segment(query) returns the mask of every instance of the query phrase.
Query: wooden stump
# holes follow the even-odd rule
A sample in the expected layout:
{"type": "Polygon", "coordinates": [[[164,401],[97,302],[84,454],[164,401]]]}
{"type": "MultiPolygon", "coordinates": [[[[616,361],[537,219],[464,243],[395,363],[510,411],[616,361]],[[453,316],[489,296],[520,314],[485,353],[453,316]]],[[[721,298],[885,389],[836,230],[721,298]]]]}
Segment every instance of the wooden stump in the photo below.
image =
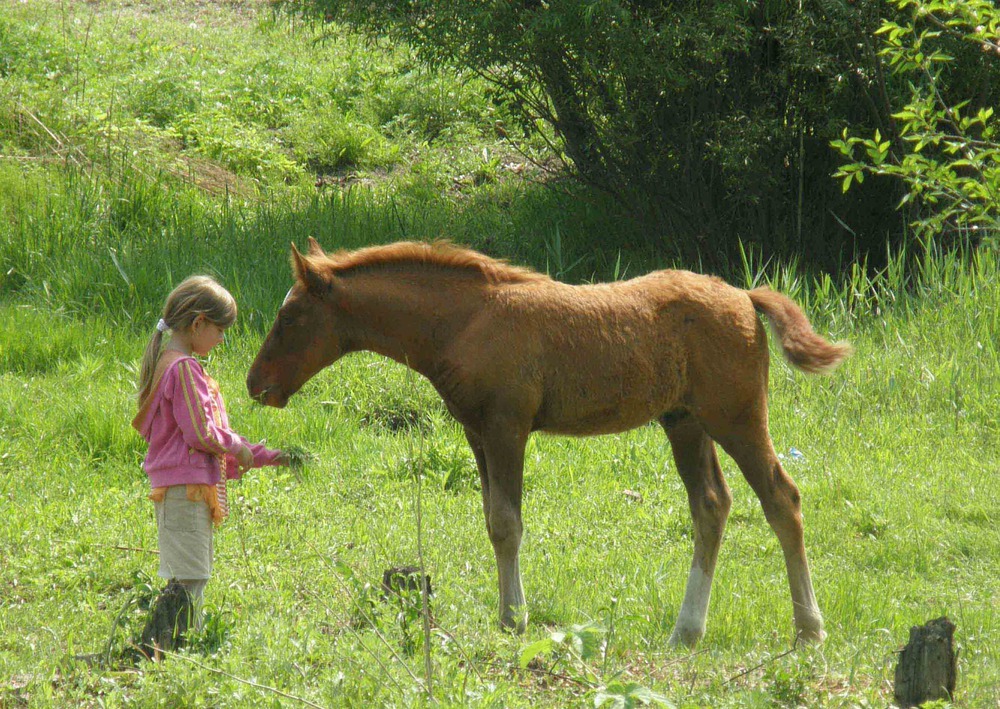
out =
{"type": "Polygon", "coordinates": [[[951,700],[955,690],[957,669],[953,641],[955,626],[946,616],[919,626],[911,626],[909,641],[900,656],[895,672],[895,699],[901,708],[917,706],[926,701],[941,699],[951,700]]]}
{"type": "Polygon", "coordinates": [[[411,631],[410,623],[422,618],[425,609],[423,603],[423,593],[425,588],[427,595],[427,618],[424,618],[424,630],[429,633],[429,623],[433,623],[433,613],[430,606],[430,598],[433,594],[430,575],[426,574],[421,576],[419,567],[410,566],[388,568],[383,574],[382,587],[383,601],[396,607],[396,617],[402,633],[402,650],[408,657],[412,657],[418,648],[418,634],[411,631]]]}
{"type": "Polygon", "coordinates": [[[147,658],[158,662],[162,656],[162,650],[173,651],[183,646],[185,634],[193,617],[193,605],[190,595],[185,587],[172,578],[157,599],[141,634],[140,649],[147,658]]]}
{"type": "Polygon", "coordinates": [[[429,595],[433,595],[430,576],[425,574],[422,585],[418,567],[413,566],[404,566],[391,568],[384,571],[382,582],[383,597],[387,599],[393,595],[398,595],[402,592],[409,591],[415,591],[422,592],[425,583],[429,595]]]}

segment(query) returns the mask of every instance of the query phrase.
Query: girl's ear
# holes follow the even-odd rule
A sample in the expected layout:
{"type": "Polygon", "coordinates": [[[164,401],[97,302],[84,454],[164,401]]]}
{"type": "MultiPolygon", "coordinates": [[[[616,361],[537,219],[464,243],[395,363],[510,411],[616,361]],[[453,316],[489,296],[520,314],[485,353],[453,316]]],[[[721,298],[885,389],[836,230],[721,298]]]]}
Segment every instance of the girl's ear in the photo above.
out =
{"type": "MultiPolygon", "coordinates": [[[[292,242],[291,248],[291,259],[293,272],[297,281],[306,286],[307,290],[317,295],[322,295],[332,288],[332,276],[328,273],[324,273],[317,263],[310,247],[310,256],[303,256],[292,242]]],[[[311,247],[315,240],[311,240],[311,247]]]]}

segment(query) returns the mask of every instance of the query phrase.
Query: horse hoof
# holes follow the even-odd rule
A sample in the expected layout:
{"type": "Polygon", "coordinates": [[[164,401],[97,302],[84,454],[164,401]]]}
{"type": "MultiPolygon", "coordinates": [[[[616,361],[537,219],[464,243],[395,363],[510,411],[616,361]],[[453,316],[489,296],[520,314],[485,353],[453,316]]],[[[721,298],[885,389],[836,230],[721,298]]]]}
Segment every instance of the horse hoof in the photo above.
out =
{"type": "Polygon", "coordinates": [[[525,632],[527,624],[527,614],[525,613],[517,616],[512,616],[502,617],[500,623],[502,628],[520,636],[525,632]]]}
{"type": "Polygon", "coordinates": [[[670,647],[677,648],[694,648],[704,635],[705,631],[703,628],[684,628],[676,626],[670,637],[669,642],[670,647]]]}
{"type": "Polygon", "coordinates": [[[812,645],[819,645],[823,643],[827,637],[827,633],[820,626],[819,628],[801,629],[798,631],[796,641],[801,644],[812,645]]]}

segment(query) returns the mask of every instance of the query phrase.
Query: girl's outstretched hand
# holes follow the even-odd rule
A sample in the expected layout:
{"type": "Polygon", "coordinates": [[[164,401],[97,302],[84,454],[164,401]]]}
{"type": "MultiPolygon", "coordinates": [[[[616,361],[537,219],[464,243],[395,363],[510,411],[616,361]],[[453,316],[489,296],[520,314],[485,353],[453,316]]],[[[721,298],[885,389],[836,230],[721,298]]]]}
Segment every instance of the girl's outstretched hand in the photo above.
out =
{"type": "Polygon", "coordinates": [[[254,457],[252,451],[246,446],[241,446],[237,452],[236,457],[239,468],[241,474],[253,467],[254,461],[254,457]]]}

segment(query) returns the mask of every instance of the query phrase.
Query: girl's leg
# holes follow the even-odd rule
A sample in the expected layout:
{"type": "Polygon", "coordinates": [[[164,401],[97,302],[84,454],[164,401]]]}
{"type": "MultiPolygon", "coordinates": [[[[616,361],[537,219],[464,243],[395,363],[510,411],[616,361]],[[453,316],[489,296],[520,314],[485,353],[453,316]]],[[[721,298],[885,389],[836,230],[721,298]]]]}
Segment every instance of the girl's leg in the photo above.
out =
{"type": "Polygon", "coordinates": [[[159,576],[166,579],[175,579],[186,588],[192,602],[193,614],[191,626],[200,631],[203,626],[202,614],[204,590],[212,571],[214,552],[214,533],[209,508],[203,500],[188,500],[186,485],[179,485],[168,488],[163,502],[156,504],[160,565],[159,576]]]}
{"type": "Polygon", "coordinates": [[[193,611],[192,626],[195,630],[200,632],[203,628],[204,618],[203,614],[204,596],[204,591],[209,579],[177,579],[178,583],[184,586],[188,592],[192,603],[193,611]]]}

